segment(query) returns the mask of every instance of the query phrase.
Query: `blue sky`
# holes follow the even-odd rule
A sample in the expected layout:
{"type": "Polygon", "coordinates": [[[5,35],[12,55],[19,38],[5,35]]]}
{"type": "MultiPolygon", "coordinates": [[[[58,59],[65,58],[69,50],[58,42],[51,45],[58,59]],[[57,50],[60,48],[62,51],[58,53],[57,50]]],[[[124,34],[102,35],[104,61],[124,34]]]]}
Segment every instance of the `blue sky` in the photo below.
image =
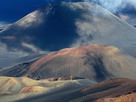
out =
{"type": "MultiPolygon", "coordinates": [[[[47,4],[47,2],[54,1],[61,1],[59,0],[0,0],[0,21],[13,22],[14,22],[19,19],[26,15],[27,14],[35,10],[36,9],[41,7],[47,4]]],[[[76,0],[72,0],[74,1],[76,0]]]]}
{"type": "Polygon", "coordinates": [[[32,11],[40,7],[45,5],[46,4],[46,0],[0,0],[0,21],[7,22],[13,22],[19,19],[32,11]]]}
{"type": "MultiPolygon", "coordinates": [[[[42,7],[48,3],[46,2],[53,1],[61,1],[59,0],[0,0],[0,27],[9,23],[12,23],[23,17],[29,13],[37,9],[38,8],[42,7]]],[[[108,9],[112,11],[112,10],[116,10],[115,11],[119,8],[120,8],[120,5],[122,8],[125,3],[125,1],[130,2],[132,4],[136,5],[136,0],[84,0],[87,1],[93,1],[101,3],[101,5],[108,9]],[[117,1],[119,2],[116,2],[117,1]]],[[[81,0],[69,0],[72,1],[83,1],[81,0]]],[[[68,0],[62,0],[65,1],[70,1],[68,0]]]]}
{"type": "MultiPolygon", "coordinates": [[[[0,0],[0,28],[2,28],[2,27],[7,25],[8,24],[12,23],[18,20],[26,15],[31,12],[37,9],[38,8],[45,6],[47,3],[47,2],[56,1],[61,1],[59,0],[0,0]]],[[[72,0],[74,1],[76,0],[72,0]]]]}
{"type": "Polygon", "coordinates": [[[42,6],[46,5],[47,1],[48,0],[0,0],[0,28],[3,28],[5,26],[18,20],[26,15],[31,12],[38,8],[42,7],[42,6]]]}

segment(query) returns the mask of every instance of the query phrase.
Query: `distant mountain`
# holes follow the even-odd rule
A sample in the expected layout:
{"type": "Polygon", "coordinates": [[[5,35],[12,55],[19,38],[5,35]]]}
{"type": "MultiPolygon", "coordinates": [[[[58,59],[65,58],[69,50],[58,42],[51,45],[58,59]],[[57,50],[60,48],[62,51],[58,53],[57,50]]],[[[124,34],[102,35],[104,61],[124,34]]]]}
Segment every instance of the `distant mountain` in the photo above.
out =
{"type": "Polygon", "coordinates": [[[79,76],[79,77],[88,78],[96,82],[97,82],[113,78],[130,78],[135,79],[136,75],[136,67],[135,69],[136,63],[136,59],[133,57],[125,54],[117,48],[116,47],[99,45],[93,44],[94,45],[89,45],[72,48],[63,49],[59,51],[54,52],[44,56],[39,59],[35,61],[26,63],[20,64],[14,67],[1,70],[0,72],[0,76],[7,76],[16,77],[27,76],[34,79],[43,79],[52,77],[56,77],[68,75],[79,76]]]}
{"type": "Polygon", "coordinates": [[[107,45],[112,45],[118,47],[128,53],[134,56],[136,55],[136,50],[134,49],[135,45],[136,37],[135,32],[136,34],[136,29],[119,19],[115,16],[103,8],[95,4],[87,2],[59,2],[57,3],[50,3],[43,8],[37,10],[29,14],[23,18],[11,25],[0,33],[0,42],[6,44],[7,48],[10,50],[22,51],[31,52],[35,52],[38,50],[42,50],[53,51],[74,46],[86,44],[95,43],[107,45]]]}
{"type": "Polygon", "coordinates": [[[124,21],[129,23],[131,25],[135,27],[136,25],[136,7],[133,6],[129,4],[127,5],[122,9],[118,12],[116,13],[115,14],[124,21]]]}
{"type": "Polygon", "coordinates": [[[38,53],[34,53],[29,55],[28,55],[20,58],[15,61],[14,64],[21,64],[27,62],[31,62],[36,60],[43,56],[47,55],[49,53],[44,53],[42,54],[38,53]]]}

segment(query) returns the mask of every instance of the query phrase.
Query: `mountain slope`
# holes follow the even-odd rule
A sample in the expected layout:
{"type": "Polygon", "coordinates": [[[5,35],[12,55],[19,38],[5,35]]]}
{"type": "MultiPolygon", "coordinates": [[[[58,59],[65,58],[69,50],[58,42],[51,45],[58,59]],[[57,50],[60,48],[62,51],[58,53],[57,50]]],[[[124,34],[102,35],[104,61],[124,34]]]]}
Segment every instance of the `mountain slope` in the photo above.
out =
{"type": "Polygon", "coordinates": [[[136,93],[132,93],[130,94],[124,95],[117,97],[112,98],[108,98],[100,99],[94,102],[135,102],[136,100],[136,93]]]}
{"type": "Polygon", "coordinates": [[[9,76],[16,77],[27,76],[34,79],[42,79],[46,78],[63,76],[68,75],[78,76],[81,77],[88,78],[97,82],[113,78],[130,78],[135,79],[136,75],[136,63],[136,59],[133,57],[125,54],[117,48],[112,46],[106,46],[94,44],[93,45],[89,45],[70,48],[60,50],[49,54],[33,62],[27,63],[21,64],[23,65],[18,65],[12,68],[10,68],[4,69],[0,71],[0,76],[9,76]]]}
{"type": "Polygon", "coordinates": [[[118,48],[110,46],[105,46],[93,44],[94,45],[89,45],[72,48],[65,49],[55,52],[51,53],[46,56],[41,58],[35,62],[30,66],[29,72],[27,76],[31,77],[32,78],[45,78],[57,76],[62,75],[60,76],[67,75],[71,75],[83,77],[92,79],[96,81],[99,81],[112,78],[123,78],[131,78],[135,79],[136,76],[135,75],[136,70],[135,65],[136,59],[130,56],[123,54],[118,48]]]}
{"type": "Polygon", "coordinates": [[[135,102],[136,82],[135,80],[127,79],[114,79],[105,81],[97,84],[92,81],[88,79],[81,78],[70,76],[62,76],[62,77],[47,79],[36,81],[38,80],[33,80],[29,78],[25,77],[16,78],[12,77],[0,77],[0,96],[1,94],[0,100],[3,102],[14,102],[12,101],[21,102],[135,102]]]}
{"type": "MultiPolygon", "coordinates": [[[[133,93],[135,93],[136,86],[136,82],[135,80],[123,79],[112,79],[114,80],[105,81],[98,84],[92,87],[83,89],[81,92],[83,92],[83,93],[88,95],[81,98],[76,99],[70,102],[95,102],[93,101],[98,102],[94,100],[105,98],[114,98],[125,95],[130,95],[130,97],[127,97],[133,99],[130,94],[133,93]]],[[[101,102],[109,102],[109,101],[105,101],[107,100],[103,101],[101,102]]],[[[131,102],[136,101],[134,100],[132,101],[128,101],[131,102]]],[[[127,101],[124,99],[126,101],[123,101],[123,98],[122,101],[123,102],[127,101]]],[[[110,102],[113,102],[112,101],[110,101],[110,102]]],[[[113,101],[114,102],[115,102],[117,101],[113,101]]]]}
{"type": "MultiPolygon", "coordinates": [[[[10,77],[0,77],[0,101],[3,102],[13,102],[21,99],[33,97],[37,95],[37,96],[42,94],[46,94],[48,97],[48,94],[52,94],[61,92],[70,91],[80,90],[89,86],[91,86],[95,84],[93,81],[86,79],[82,79],[70,76],[65,77],[61,76],[63,77],[59,77],[58,80],[54,80],[54,81],[49,79],[41,80],[40,81],[29,79],[31,78],[23,77],[18,78],[10,77]],[[65,79],[66,78],[68,79],[65,79]]],[[[58,79],[56,78],[51,78],[54,79],[58,79]]]]}
{"type": "Polygon", "coordinates": [[[88,87],[80,90],[68,92],[63,92],[47,95],[47,96],[43,94],[43,95],[38,96],[26,99],[17,102],[36,102],[38,101],[43,102],[135,102],[136,100],[136,99],[132,97],[135,96],[136,85],[136,81],[135,80],[125,79],[114,79],[112,80],[108,80],[97,84],[93,86],[88,87]],[[114,101],[118,98],[119,100],[121,96],[122,97],[121,101],[117,100],[118,101],[114,101]],[[108,99],[110,99],[112,98],[113,100],[108,101],[108,99]],[[127,99],[131,99],[128,101],[127,100],[127,99]],[[127,98],[124,97],[127,96],[127,98]],[[105,101],[102,100],[105,99],[105,101]]]}
{"type": "Polygon", "coordinates": [[[103,8],[95,4],[87,2],[61,2],[57,3],[52,3],[48,4],[45,8],[39,9],[29,14],[25,17],[16,22],[1,32],[0,33],[0,42],[1,42],[7,45],[7,48],[14,50],[32,51],[43,50],[47,50],[52,51],[73,46],[81,45],[82,44],[95,43],[108,45],[112,45],[120,48],[132,55],[135,55],[136,51],[135,48],[134,50],[135,46],[136,34],[135,36],[136,31],[133,27],[124,22],[116,17],[112,14],[103,8]]]}

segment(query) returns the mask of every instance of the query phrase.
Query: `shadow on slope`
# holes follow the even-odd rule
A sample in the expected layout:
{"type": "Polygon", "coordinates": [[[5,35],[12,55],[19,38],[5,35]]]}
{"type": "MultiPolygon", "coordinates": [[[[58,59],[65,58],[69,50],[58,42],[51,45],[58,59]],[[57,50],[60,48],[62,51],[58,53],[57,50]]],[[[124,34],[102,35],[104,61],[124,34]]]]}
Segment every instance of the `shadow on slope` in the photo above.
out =
{"type": "MultiPolygon", "coordinates": [[[[44,102],[96,102],[97,99],[112,97],[114,98],[115,97],[121,96],[126,94],[130,94],[131,92],[135,93],[136,89],[136,82],[135,80],[125,79],[114,79],[110,80],[99,83],[96,85],[92,87],[90,87],[80,90],[69,91],[65,92],[52,94],[48,95],[42,95],[26,99],[18,101],[16,102],[39,102],[37,101],[44,102]]],[[[135,102],[136,100],[134,101],[129,101],[131,102],[135,102]]],[[[108,102],[106,101],[101,101],[104,102],[108,102]]]]}

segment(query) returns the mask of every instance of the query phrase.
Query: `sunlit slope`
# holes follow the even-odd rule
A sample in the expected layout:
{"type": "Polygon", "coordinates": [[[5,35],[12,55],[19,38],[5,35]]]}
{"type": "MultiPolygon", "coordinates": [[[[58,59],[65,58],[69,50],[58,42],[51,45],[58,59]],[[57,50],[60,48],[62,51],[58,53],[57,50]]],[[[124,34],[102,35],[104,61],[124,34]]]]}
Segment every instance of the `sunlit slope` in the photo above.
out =
{"type": "Polygon", "coordinates": [[[136,86],[136,82],[135,80],[125,79],[113,79],[111,80],[105,81],[98,84],[92,87],[86,88],[81,91],[81,92],[85,94],[87,96],[81,97],[83,98],[78,98],[71,101],[69,102],[134,102],[136,101],[134,97],[135,94],[131,94],[131,93],[135,93],[136,86]],[[99,99],[101,100],[96,100],[99,99]],[[102,100],[105,99],[104,101],[102,100]]]}
{"type": "Polygon", "coordinates": [[[35,62],[31,65],[27,76],[31,77],[32,78],[40,79],[45,78],[57,76],[62,75],[60,76],[67,75],[71,75],[83,77],[91,79],[96,81],[100,81],[112,78],[131,78],[135,79],[136,75],[135,76],[136,70],[136,59],[130,56],[125,54],[118,49],[118,48],[111,46],[107,46],[97,45],[96,44],[92,45],[82,46],[78,47],[65,49],[55,52],[48,54],[48,55],[41,58],[35,62]]]}
{"type": "Polygon", "coordinates": [[[94,102],[135,102],[136,100],[136,93],[132,93],[130,94],[124,95],[117,97],[112,98],[108,98],[100,99],[94,102]]]}
{"type": "Polygon", "coordinates": [[[117,48],[112,46],[106,46],[94,44],[93,45],[89,45],[76,47],[63,49],[55,52],[49,53],[49,54],[42,57],[36,61],[29,63],[24,63],[11,68],[4,69],[0,71],[0,75],[3,76],[9,76],[16,77],[27,76],[34,79],[42,79],[46,78],[63,76],[67,75],[71,75],[81,77],[88,78],[95,81],[101,81],[113,78],[130,78],[135,79],[136,75],[136,59],[133,57],[126,54],[125,54],[117,48]]]}
{"type": "Polygon", "coordinates": [[[135,80],[127,79],[111,79],[113,80],[108,80],[97,84],[93,86],[88,87],[80,90],[68,92],[63,93],[63,92],[51,94],[46,96],[47,95],[42,95],[31,98],[25,99],[17,102],[38,102],[36,101],[44,102],[134,102],[136,101],[134,97],[135,95],[136,86],[136,82],[135,80]]]}
{"type": "MultiPolygon", "coordinates": [[[[75,78],[71,76],[69,77],[71,78],[66,77],[66,79],[62,77],[58,78],[58,79],[59,80],[54,80],[54,81],[50,79],[44,80],[38,80],[40,81],[33,80],[29,78],[25,77],[16,78],[10,77],[0,77],[0,101],[3,102],[13,102],[13,101],[25,98],[29,98],[29,97],[38,95],[43,94],[52,94],[57,92],[70,91],[70,90],[73,91],[78,89],[82,89],[91,85],[94,85],[95,83],[93,81],[86,79],[75,78]]],[[[53,79],[57,79],[57,78],[51,78],[53,79]]]]}

